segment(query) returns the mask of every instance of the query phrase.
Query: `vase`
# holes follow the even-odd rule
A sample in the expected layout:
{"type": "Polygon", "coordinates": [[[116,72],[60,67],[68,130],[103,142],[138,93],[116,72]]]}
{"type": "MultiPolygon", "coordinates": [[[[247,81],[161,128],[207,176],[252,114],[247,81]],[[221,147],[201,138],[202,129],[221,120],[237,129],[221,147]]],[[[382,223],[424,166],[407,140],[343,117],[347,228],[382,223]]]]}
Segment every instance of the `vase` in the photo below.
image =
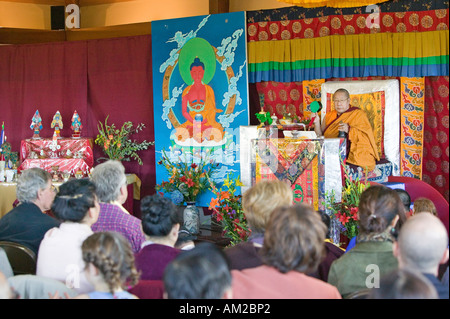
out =
{"type": "Polygon", "coordinates": [[[200,221],[199,210],[195,202],[187,202],[187,205],[183,212],[183,224],[186,230],[190,232],[192,234],[197,234],[199,233],[200,221]]]}

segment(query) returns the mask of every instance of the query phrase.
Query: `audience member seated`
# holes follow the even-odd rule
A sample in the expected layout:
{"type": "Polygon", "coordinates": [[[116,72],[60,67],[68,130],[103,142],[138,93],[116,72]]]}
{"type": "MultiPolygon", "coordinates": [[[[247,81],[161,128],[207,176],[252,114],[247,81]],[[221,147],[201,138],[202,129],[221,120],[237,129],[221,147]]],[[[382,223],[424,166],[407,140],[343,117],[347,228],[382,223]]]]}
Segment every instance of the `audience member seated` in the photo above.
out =
{"type": "Polygon", "coordinates": [[[61,185],[52,206],[52,210],[55,215],[62,223],[59,227],[50,229],[45,235],[40,246],[37,261],[36,275],[61,281],[69,287],[74,289],[79,293],[85,293],[93,290],[94,287],[89,283],[85,276],[81,248],[83,241],[92,234],[91,225],[97,221],[100,208],[95,191],[95,185],[90,181],[86,179],[73,179],[61,185]]]}
{"type": "Polygon", "coordinates": [[[293,206],[287,206],[276,209],[270,216],[266,230],[261,254],[264,265],[241,270],[232,270],[232,286],[234,299],[339,299],[342,297],[334,286],[305,274],[315,272],[325,253],[324,240],[326,233],[326,227],[319,215],[309,205],[300,204],[293,206]]]}
{"type": "Polygon", "coordinates": [[[449,299],[449,286],[443,284],[438,279],[438,273],[439,265],[447,262],[449,257],[448,238],[446,229],[442,222],[437,217],[430,214],[418,214],[408,219],[408,220],[403,226],[398,237],[398,241],[394,245],[394,253],[398,260],[399,264],[399,268],[403,269],[407,268],[416,270],[420,272],[433,284],[437,291],[440,299],[449,299]]]}
{"type": "Polygon", "coordinates": [[[327,227],[327,231],[325,241],[325,252],[326,250],[325,256],[323,260],[319,265],[317,271],[309,275],[322,280],[328,283],[328,275],[332,262],[342,256],[345,252],[345,250],[336,245],[331,241],[330,230],[330,216],[323,212],[319,212],[322,220],[327,227]]]}
{"type": "Polygon", "coordinates": [[[434,214],[432,215],[437,216],[437,212],[436,208],[434,204],[430,199],[422,197],[420,197],[415,199],[413,206],[413,215],[424,212],[434,214]]]}
{"type": "Polygon", "coordinates": [[[74,289],[68,288],[65,284],[58,280],[51,278],[27,274],[25,275],[18,275],[8,278],[8,281],[15,294],[17,299],[56,299],[55,297],[63,296],[65,298],[69,299],[77,296],[79,294],[74,289]]]}
{"type": "Polygon", "coordinates": [[[136,267],[141,273],[141,280],[162,280],[164,270],[168,263],[176,257],[181,251],[174,247],[178,237],[178,233],[180,225],[176,216],[177,206],[168,198],[156,194],[144,197],[141,201],[142,227],[147,239],[142,245],[142,249],[136,254],[136,267]]]}
{"type": "Polygon", "coordinates": [[[8,278],[14,275],[14,273],[8,258],[5,251],[0,247],[0,272],[7,278],[8,278]]]}
{"type": "MultiPolygon", "coordinates": [[[[405,218],[399,218],[399,220],[396,226],[397,234],[402,224],[408,217],[412,216],[411,203],[411,199],[409,195],[405,190],[401,189],[393,189],[396,191],[400,198],[403,204],[405,211],[405,218]]],[[[357,238],[356,236],[352,238],[351,238],[346,248],[346,252],[349,252],[356,244],[357,238]]]]}
{"type": "Polygon", "coordinates": [[[392,252],[392,244],[395,239],[392,232],[399,219],[405,220],[404,207],[396,191],[381,185],[376,185],[368,188],[361,194],[359,206],[359,233],[357,237],[356,244],[354,248],[333,262],[330,269],[328,280],[329,283],[337,287],[339,291],[344,298],[349,294],[353,292],[368,288],[374,288],[367,284],[370,277],[370,273],[371,265],[377,265],[376,273],[382,276],[398,268],[398,263],[392,252]]]}
{"type": "Polygon", "coordinates": [[[229,264],[225,254],[217,247],[213,244],[204,242],[199,244],[194,248],[188,251],[184,251],[173,260],[169,264],[166,268],[163,278],[165,290],[165,298],[170,299],[232,299],[232,293],[231,286],[232,278],[230,272],[229,264]]]}
{"type": "Polygon", "coordinates": [[[232,247],[225,249],[225,253],[230,261],[231,269],[242,269],[256,267],[262,265],[262,261],[258,251],[262,247],[266,225],[272,212],[279,207],[293,204],[293,194],[292,190],[286,183],[279,180],[270,181],[264,180],[257,183],[245,192],[242,199],[242,207],[250,229],[251,234],[247,242],[243,242],[232,247]]]}
{"type": "Polygon", "coordinates": [[[55,191],[50,173],[40,168],[31,168],[22,172],[18,179],[17,186],[17,197],[21,204],[18,205],[0,219],[0,241],[8,241],[21,244],[29,248],[34,251],[37,256],[39,246],[46,232],[53,227],[58,227],[60,223],[56,219],[49,216],[43,212],[50,210],[55,196],[55,191]]]}
{"type": "Polygon", "coordinates": [[[376,289],[370,289],[370,291],[367,299],[438,299],[438,295],[435,288],[428,279],[424,277],[421,273],[410,269],[398,269],[380,278],[380,287],[376,289]]]}
{"type": "Polygon", "coordinates": [[[14,294],[5,275],[0,271],[0,299],[14,299],[14,294]]]}
{"type": "Polygon", "coordinates": [[[85,269],[87,278],[95,288],[95,290],[86,294],[77,295],[76,299],[137,299],[137,297],[125,290],[130,286],[136,285],[139,279],[139,274],[135,267],[135,261],[133,252],[129,243],[121,234],[114,232],[98,232],[88,237],[82,244],[82,256],[86,265],[85,269]]]}
{"type": "Polygon", "coordinates": [[[412,215],[411,206],[411,198],[409,194],[405,190],[398,188],[399,189],[395,189],[395,190],[398,194],[404,206],[407,217],[409,217],[412,215]]]}
{"type": "Polygon", "coordinates": [[[98,198],[100,202],[100,214],[96,223],[91,227],[94,232],[98,232],[113,231],[122,234],[130,243],[134,253],[139,251],[143,242],[145,241],[145,236],[142,230],[141,221],[137,218],[129,213],[122,205],[126,200],[128,195],[125,170],[121,162],[110,160],[96,166],[92,174],[91,178],[95,185],[98,198]]]}

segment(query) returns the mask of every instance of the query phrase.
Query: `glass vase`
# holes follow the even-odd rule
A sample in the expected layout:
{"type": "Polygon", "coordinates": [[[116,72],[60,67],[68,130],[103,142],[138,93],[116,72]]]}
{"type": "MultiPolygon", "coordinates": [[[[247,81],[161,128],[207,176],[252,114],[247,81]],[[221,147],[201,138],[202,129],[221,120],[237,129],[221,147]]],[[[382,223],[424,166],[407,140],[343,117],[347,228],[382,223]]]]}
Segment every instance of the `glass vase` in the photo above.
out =
{"type": "Polygon", "coordinates": [[[192,234],[197,234],[199,233],[200,221],[199,210],[195,202],[187,202],[187,205],[183,212],[183,224],[186,230],[190,232],[192,234]]]}

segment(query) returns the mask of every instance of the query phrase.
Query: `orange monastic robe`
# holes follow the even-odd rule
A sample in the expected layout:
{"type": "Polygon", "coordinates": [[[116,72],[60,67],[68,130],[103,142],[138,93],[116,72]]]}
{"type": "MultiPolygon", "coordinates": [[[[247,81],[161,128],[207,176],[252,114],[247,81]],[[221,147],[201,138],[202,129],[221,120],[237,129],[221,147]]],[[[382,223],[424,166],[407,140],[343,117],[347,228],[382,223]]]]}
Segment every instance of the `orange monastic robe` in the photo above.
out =
{"type": "Polygon", "coordinates": [[[334,110],[326,114],[325,119],[326,126],[323,134],[325,138],[336,138],[339,133],[338,127],[340,122],[349,123],[349,130],[348,139],[350,143],[350,149],[346,162],[361,167],[365,170],[372,171],[375,167],[375,163],[379,158],[372,127],[364,111],[356,107],[352,107],[345,112],[338,116],[337,112],[334,110]]]}

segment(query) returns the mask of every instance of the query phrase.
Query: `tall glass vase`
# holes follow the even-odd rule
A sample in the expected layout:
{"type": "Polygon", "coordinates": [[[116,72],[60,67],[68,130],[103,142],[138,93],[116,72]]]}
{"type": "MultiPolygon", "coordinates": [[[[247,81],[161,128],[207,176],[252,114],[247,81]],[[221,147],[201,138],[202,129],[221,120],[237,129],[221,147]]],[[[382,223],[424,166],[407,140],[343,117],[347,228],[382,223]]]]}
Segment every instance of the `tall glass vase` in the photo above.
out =
{"type": "Polygon", "coordinates": [[[199,234],[200,222],[199,210],[195,202],[187,202],[187,205],[183,212],[183,216],[184,226],[188,232],[189,231],[192,234],[199,234]]]}

